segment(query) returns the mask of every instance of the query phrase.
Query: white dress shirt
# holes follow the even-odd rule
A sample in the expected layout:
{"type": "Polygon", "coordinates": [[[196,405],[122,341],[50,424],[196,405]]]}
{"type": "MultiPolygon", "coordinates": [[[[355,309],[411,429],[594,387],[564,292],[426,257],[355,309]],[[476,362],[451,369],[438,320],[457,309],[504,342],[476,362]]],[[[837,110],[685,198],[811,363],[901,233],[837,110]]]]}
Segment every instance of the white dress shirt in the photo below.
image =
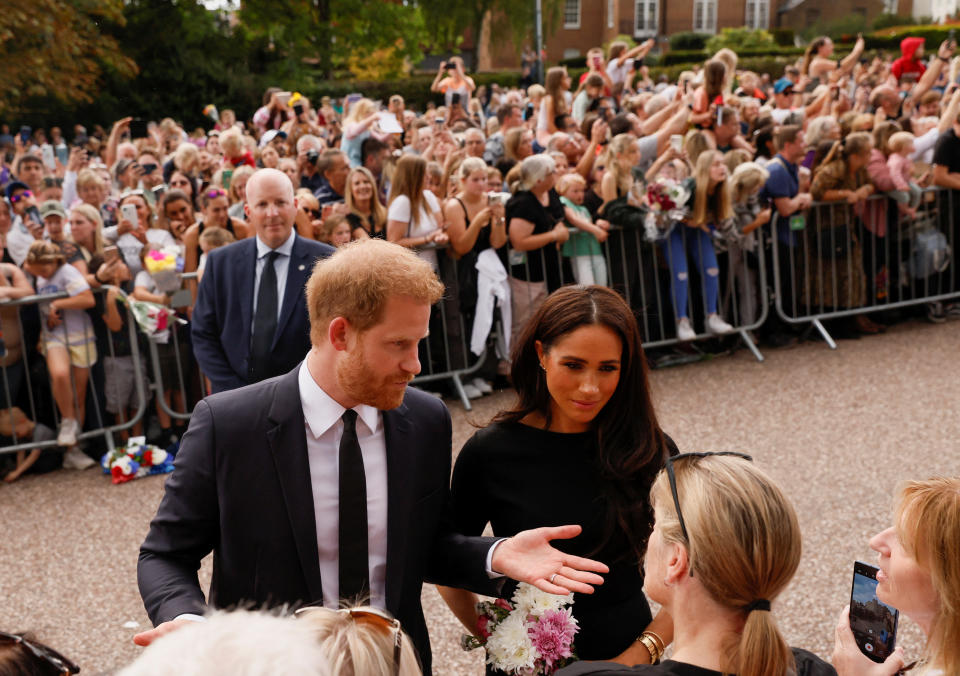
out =
{"type": "Polygon", "coordinates": [[[257,257],[255,271],[255,281],[253,299],[253,311],[252,315],[254,322],[256,317],[256,309],[259,292],[259,284],[266,261],[266,256],[272,251],[276,251],[279,255],[274,261],[277,283],[277,315],[278,323],[283,305],[283,299],[296,231],[292,229],[287,239],[277,249],[272,249],[261,240],[259,236],[256,236],[257,257]]]}
{"type": "MultiPolygon", "coordinates": [[[[305,359],[299,370],[300,397],[305,421],[308,456],[312,487],[323,598],[324,605],[331,608],[339,608],[339,446],[344,427],[341,418],[346,409],[324,392],[312,377],[305,359]]],[[[359,421],[356,430],[363,458],[367,490],[368,552],[371,605],[385,608],[388,506],[387,462],[385,438],[382,414],[376,408],[362,404],[355,407],[359,421]]]]}

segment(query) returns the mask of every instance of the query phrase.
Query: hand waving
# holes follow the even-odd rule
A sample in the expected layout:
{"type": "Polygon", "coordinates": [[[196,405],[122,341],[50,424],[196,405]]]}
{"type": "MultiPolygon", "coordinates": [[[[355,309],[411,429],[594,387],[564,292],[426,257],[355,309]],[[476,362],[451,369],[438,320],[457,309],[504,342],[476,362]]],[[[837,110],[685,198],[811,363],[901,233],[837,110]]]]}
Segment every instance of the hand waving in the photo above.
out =
{"type": "Polygon", "coordinates": [[[606,573],[610,569],[600,562],[567,554],[556,549],[550,545],[550,540],[575,538],[582,530],[577,524],[557,527],[533,529],[521,532],[502,542],[495,550],[492,561],[492,569],[518,581],[529,583],[548,593],[563,595],[571,592],[592,594],[594,585],[603,584],[603,577],[594,573],[606,573]]]}

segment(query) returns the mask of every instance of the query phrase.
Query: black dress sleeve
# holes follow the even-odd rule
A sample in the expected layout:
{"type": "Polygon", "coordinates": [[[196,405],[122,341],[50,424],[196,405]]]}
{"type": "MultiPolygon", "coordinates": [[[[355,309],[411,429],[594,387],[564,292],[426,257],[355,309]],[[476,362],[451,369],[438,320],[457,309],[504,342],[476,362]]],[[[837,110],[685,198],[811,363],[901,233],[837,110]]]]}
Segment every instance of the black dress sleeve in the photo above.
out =
{"type": "Polygon", "coordinates": [[[489,520],[489,516],[485,507],[488,497],[484,488],[485,475],[482,459],[486,445],[483,440],[483,429],[474,434],[464,445],[457,458],[452,474],[451,491],[454,527],[459,532],[466,535],[481,535],[489,520]]]}

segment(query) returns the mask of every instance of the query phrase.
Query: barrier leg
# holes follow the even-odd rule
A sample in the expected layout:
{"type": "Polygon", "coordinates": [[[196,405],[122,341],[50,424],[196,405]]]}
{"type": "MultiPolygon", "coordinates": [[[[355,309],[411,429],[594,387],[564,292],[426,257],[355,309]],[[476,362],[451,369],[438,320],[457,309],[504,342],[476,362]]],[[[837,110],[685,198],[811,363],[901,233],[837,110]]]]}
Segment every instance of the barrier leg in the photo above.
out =
{"type": "Polygon", "coordinates": [[[755,357],[757,361],[762,363],[764,361],[764,357],[750,337],[746,329],[741,328],[738,332],[743,342],[755,357]]]}
{"type": "Polygon", "coordinates": [[[826,330],[818,318],[813,318],[812,322],[826,342],[830,349],[837,349],[837,346],[835,342],[826,330]]]}
{"type": "Polygon", "coordinates": [[[467,396],[463,387],[459,373],[454,373],[452,376],[454,387],[458,395],[465,410],[468,411],[472,410],[472,406],[468,397],[467,396]]]}

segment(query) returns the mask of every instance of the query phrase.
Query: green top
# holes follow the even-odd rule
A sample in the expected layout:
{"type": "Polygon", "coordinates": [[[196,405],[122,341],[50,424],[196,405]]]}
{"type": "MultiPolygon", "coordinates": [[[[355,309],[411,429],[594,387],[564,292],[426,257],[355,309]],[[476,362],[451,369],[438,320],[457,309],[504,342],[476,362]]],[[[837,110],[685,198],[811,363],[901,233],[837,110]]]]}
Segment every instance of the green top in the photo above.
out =
{"type": "MultiPolygon", "coordinates": [[[[568,257],[597,255],[595,256],[602,256],[602,250],[599,243],[593,235],[582,231],[578,230],[571,234],[567,242],[563,243],[562,252],[563,256],[568,257]]],[[[575,204],[565,197],[559,197],[564,206],[573,209],[579,216],[593,223],[593,220],[587,208],[583,206],[575,204]]]]}

